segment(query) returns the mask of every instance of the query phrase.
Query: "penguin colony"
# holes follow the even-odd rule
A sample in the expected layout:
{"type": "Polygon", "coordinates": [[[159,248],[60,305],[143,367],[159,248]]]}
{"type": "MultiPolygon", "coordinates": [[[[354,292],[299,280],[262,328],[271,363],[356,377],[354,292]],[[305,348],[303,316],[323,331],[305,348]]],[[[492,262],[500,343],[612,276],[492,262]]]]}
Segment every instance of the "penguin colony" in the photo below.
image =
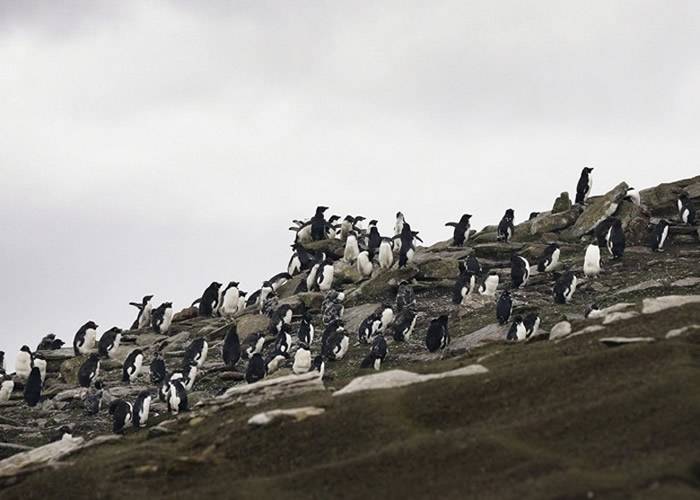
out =
{"type": "MultiPolygon", "coordinates": [[[[418,241],[423,243],[402,212],[397,212],[393,236],[381,236],[374,219],[364,229],[362,216],[325,217],[328,207],[319,206],[311,219],[293,221],[294,240],[287,270],[262,282],[260,289],[249,294],[239,288],[239,282],[212,282],[192,304],[199,316],[231,318],[252,308],[270,317],[269,330],[248,336],[241,344],[235,321],[225,325],[221,360],[231,369],[241,368],[247,383],[260,381],[284,365],[290,365],[294,375],[317,371],[322,378],[326,365],[343,359],[352,345],[358,345],[368,352],[359,364],[361,368],[380,370],[389,353],[387,335],[395,342],[409,342],[420,314],[416,309],[416,298],[410,281],[399,282],[394,304],[383,304],[362,321],[357,332],[348,332],[343,321],[345,294],[333,288],[335,256],[307,250],[306,244],[316,241],[335,238],[344,242],[342,261],[355,266],[363,280],[395,266],[402,268],[412,261],[418,241]],[[320,318],[323,332],[316,332],[310,311],[303,309],[295,330],[292,326],[294,314],[290,305],[278,305],[277,290],[294,276],[305,271],[309,272],[295,292],[318,291],[324,294],[320,318]],[[356,342],[350,338],[356,333],[356,342]]],[[[180,367],[168,367],[160,352],[155,352],[147,368],[153,390],[140,392],[133,402],[115,399],[108,406],[115,434],[147,426],[152,399],[159,398],[173,415],[188,410],[188,396],[208,356],[209,346],[205,339],[197,338],[188,345],[180,367]]],[[[464,304],[472,294],[490,297],[495,301],[495,318],[505,329],[505,341],[523,342],[537,336],[541,320],[537,311],[513,316],[515,298],[512,291],[527,287],[532,267],[525,256],[513,254],[511,258],[511,280],[499,294],[499,275],[484,269],[476,257],[470,255],[460,263],[452,294],[453,304],[464,304]]],[[[89,320],[75,332],[72,346],[75,356],[86,356],[77,373],[78,384],[87,389],[84,401],[85,415],[95,415],[102,410],[104,389],[100,376],[100,361],[113,358],[120,345],[124,331],[115,326],[97,338],[98,324],[89,320]]],[[[0,402],[9,400],[18,382],[23,388],[23,397],[29,408],[40,404],[47,363],[38,351],[60,349],[65,343],[49,333],[40,342],[35,353],[25,344],[16,355],[14,375],[5,372],[5,353],[0,351],[0,402]]],[[[592,280],[601,273],[601,251],[609,254],[611,260],[623,259],[625,250],[625,235],[620,219],[609,217],[595,228],[595,241],[586,247],[583,257],[583,275],[592,280]]],[[[561,249],[557,243],[550,243],[536,260],[534,269],[552,277],[552,299],[555,304],[569,304],[577,288],[578,276],[560,263],[561,249]]],[[[130,304],[139,310],[130,330],[150,328],[157,334],[167,334],[173,320],[173,303],[164,301],[156,307],[151,294],[130,304]]],[[[429,352],[443,351],[450,342],[447,314],[429,320],[423,343],[429,352]]],[[[122,384],[131,384],[144,374],[146,360],[141,349],[132,349],[122,365],[122,384]]],[[[457,222],[448,222],[444,225],[453,229],[452,246],[465,246],[469,240],[471,214],[463,214],[457,222]]],[[[660,220],[651,231],[650,246],[656,252],[663,251],[668,239],[670,221],[660,220]]],[[[682,193],[677,200],[678,218],[682,224],[696,225],[696,211],[687,194],[682,193]]],[[[576,191],[576,204],[585,205],[592,190],[592,167],[582,169],[576,191]]],[[[514,209],[507,209],[497,228],[497,239],[508,243],[514,237],[514,209]]],[[[640,206],[639,192],[630,187],[625,196],[640,206]]]]}

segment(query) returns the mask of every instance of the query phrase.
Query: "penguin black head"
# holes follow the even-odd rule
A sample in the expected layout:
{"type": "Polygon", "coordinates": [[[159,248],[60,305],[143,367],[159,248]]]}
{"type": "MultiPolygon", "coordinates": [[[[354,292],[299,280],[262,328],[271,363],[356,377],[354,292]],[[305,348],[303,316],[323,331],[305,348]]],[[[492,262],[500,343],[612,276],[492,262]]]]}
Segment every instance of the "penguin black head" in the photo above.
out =
{"type": "Polygon", "coordinates": [[[228,286],[231,287],[238,287],[240,283],[239,282],[231,281],[228,286]]]}
{"type": "Polygon", "coordinates": [[[319,216],[323,214],[329,207],[322,206],[318,206],[316,209],[316,215],[319,216]]]}
{"type": "Polygon", "coordinates": [[[98,325],[93,321],[88,321],[84,326],[85,329],[97,329],[98,327],[98,325]]]}
{"type": "Polygon", "coordinates": [[[148,303],[154,296],[155,295],[147,295],[143,297],[142,302],[144,304],[148,303]]]}
{"type": "Polygon", "coordinates": [[[402,211],[401,213],[400,211],[396,213],[396,218],[399,219],[397,218],[402,218],[404,217],[402,213],[402,211]]]}
{"type": "Polygon", "coordinates": [[[29,347],[27,345],[23,345],[20,349],[21,352],[25,352],[30,354],[31,356],[31,351],[29,347]]]}
{"type": "Polygon", "coordinates": [[[354,220],[356,223],[359,222],[366,220],[365,217],[361,216],[356,216],[355,215],[354,220]]]}
{"type": "Polygon", "coordinates": [[[168,308],[172,308],[173,305],[172,302],[166,302],[162,304],[166,309],[168,308]]]}
{"type": "Polygon", "coordinates": [[[102,390],[103,388],[103,384],[101,380],[96,380],[94,383],[94,388],[97,390],[102,390]]]}
{"type": "Polygon", "coordinates": [[[376,220],[371,220],[368,225],[369,227],[376,226],[378,223],[378,221],[376,220]]]}
{"type": "Polygon", "coordinates": [[[679,200],[684,201],[688,201],[689,197],[687,192],[683,191],[679,194],[679,200]]]}
{"type": "Polygon", "coordinates": [[[328,220],[329,223],[332,223],[340,219],[340,216],[336,215],[332,215],[328,220]]]}
{"type": "Polygon", "coordinates": [[[447,325],[448,321],[448,316],[443,314],[444,315],[440,315],[435,321],[440,324],[443,325],[447,325]]]}
{"type": "Polygon", "coordinates": [[[506,210],[505,215],[507,217],[511,219],[515,218],[514,217],[514,210],[510,208],[506,210]]]}
{"type": "Polygon", "coordinates": [[[98,362],[100,359],[99,354],[97,353],[91,353],[88,359],[89,361],[98,362]]]}
{"type": "Polygon", "coordinates": [[[355,222],[355,218],[353,216],[349,215],[347,215],[344,219],[344,221],[352,223],[355,222]]]}
{"type": "Polygon", "coordinates": [[[113,327],[106,331],[105,334],[112,333],[122,333],[122,331],[120,328],[116,327],[113,327]]]}
{"type": "Polygon", "coordinates": [[[210,286],[210,287],[215,288],[217,289],[221,287],[221,283],[217,282],[212,282],[210,286]]]}
{"type": "Polygon", "coordinates": [[[595,168],[589,167],[584,167],[582,170],[582,174],[587,174],[591,173],[594,169],[595,168]]]}
{"type": "Polygon", "coordinates": [[[248,293],[249,292],[243,291],[239,291],[239,295],[242,297],[245,297],[248,293]]]}
{"type": "Polygon", "coordinates": [[[463,214],[460,219],[460,223],[463,224],[467,224],[472,216],[471,214],[463,214]]]}

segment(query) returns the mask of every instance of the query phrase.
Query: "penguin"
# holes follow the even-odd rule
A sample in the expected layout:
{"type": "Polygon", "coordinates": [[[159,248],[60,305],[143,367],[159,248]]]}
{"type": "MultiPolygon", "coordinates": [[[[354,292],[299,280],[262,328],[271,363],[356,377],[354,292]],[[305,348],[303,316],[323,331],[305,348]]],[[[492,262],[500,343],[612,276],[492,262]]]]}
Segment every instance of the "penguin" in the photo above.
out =
{"type": "Polygon", "coordinates": [[[309,272],[306,279],[307,291],[312,291],[316,290],[317,284],[317,279],[321,266],[325,263],[326,259],[325,253],[322,252],[318,255],[316,260],[309,272]]]}
{"type": "Polygon", "coordinates": [[[460,219],[457,223],[453,222],[449,222],[444,225],[447,227],[454,227],[453,238],[453,245],[461,247],[465,245],[469,237],[470,223],[471,214],[463,214],[460,219]]]}
{"type": "Polygon", "coordinates": [[[390,238],[382,238],[379,247],[378,257],[380,269],[389,269],[393,265],[393,261],[394,257],[390,238]]]}
{"type": "Polygon", "coordinates": [[[662,252],[665,243],[668,236],[669,229],[669,225],[668,221],[661,219],[654,227],[653,232],[651,240],[651,246],[652,250],[658,252],[662,252]]]}
{"type": "Polygon", "coordinates": [[[356,261],[356,266],[357,270],[362,277],[363,278],[367,278],[371,276],[373,269],[373,265],[368,251],[364,250],[358,254],[356,261]]]}
{"type": "Polygon", "coordinates": [[[344,308],[343,301],[345,297],[344,293],[333,290],[329,290],[326,294],[322,303],[321,311],[322,317],[322,322],[324,325],[328,325],[334,322],[342,319],[344,312],[344,308]]]}
{"type": "Polygon", "coordinates": [[[41,398],[42,385],[42,379],[40,371],[38,367],[33,367],[31,370],[24,387],[24,399],[29,407],[33,407],[37,405],[41,398]]]}
{"type": "Polygon", "coordinates": [[[349,338],[346,333],[344,327],[339,325],[328,337],[322,348],[322,355],[326,358],[332,360],[339,360],[343,358],[347,352],[349,347],[349,338]]]}
{"type": "Polygon", "coordinates": [[[499,283],[500,279],[499,275],[494,273],[495,274],[489,274],[484,280],[479,289],[479,294],[486,296],[495,296],[499,283]]]}
{"type": "Polygon", "coordinates": [[[247,305],[246,300],[246,298],[247,292],[239,290],[239,299],[237,313],[240,313],[245,310],[247,305]]]}
{"type": "Polygon", "coordinates": [[[577,184],[576,193],[575,203],[580,205],[584,205],[591,192],[592,188],[592,176],[593,168],[584,167],[581,172],[579,180],[577,184]]]}
{"type": "Polygon", "coordinates": [[[322,355],[317,355],[312,361],[311,370],[317,371],[319,374],[319,379],[323,379],[324,374],[325,370],[325,361],[322,355]]]}
{"type": "Polygon", "coordinates": [[[327,229],[327,222],[324,215],[325,211],[328,210],[328,207],[322,206],[317,206],[315,214],[310,221],[311,229],[311,238],[313,241],[317,241],[325,239],[327,235],[326,231],[327,229]]]}
{"type": "Polygon", "coordinates": [[[541,256],[538,258],[537,265],[537,269],[539,273],[546,272],[550,272],[556,269],[558,265],[559,261],[560,253],[560,246],[556,243],[550,243],[545,249],[541,256]]]}
{"type": "Polygon", "coordinates": [[[396,220],[394,228],[394,234],[396,235],[400,235],[402,234],[405,222],[405,218],[402,212],[397,212],[396,215],[396,220]]]}
{"type": "Polygon", "coordinates": [[[123,364],[122,371],[122,382],[127,383],[133,383],[141,373],[144,357],[143,352],[139,349],[133,349],[127,356],[123,364]]]}
{"type": "Polygon", "coordinates": [[[397,313],[399,313],[406,309],[413,310],[416,306],[416,297],[412,287],[408,281],[402,280],[399,284],[397,291],[395,302],[396,302],[396,309],[397,313]]]}
{"type": "Polygon", "coordinates": [[[65,343],[60,339],[56,338],[55,334],[51,333],[44,336],[37,347],[37,351],[48,350],[56,350],[60,349],[65,343]]]}
{"type": "Polygon", "coordinates": [[[325,232],[325,239],[333,239],[335,238],[339,228],[339,224],[336,222],[341,219],[338,215],[334,215],[330,217],[326,223],[325,232]]]}
{"type": "Polygon", "coordinates": [[[240,298],[238,286],[240,282],[231,281],[227,285],[221,292],[220,295],[218,312],[220,316],[230,316],[236,314],[239,308],[239,298],[240,298]]]}
{"type": "Polygon", "coordinates": [[[280,367],[282,363],[288,359],[289,355],[285,353],[282,353],[276,350],[274,350],[265,360],[265,374],[271,374],[277,371],[280,367]]]}
{"type": "Polygon", "coordinates": [[[0,375],[5,375],[6,373],[5,360],[5,353],[4,351],[0,351],[0,375]]]}
{"type": "Polygon", "coordinates": [[[183,377],[181,380],[184,387],[187,392],[189,392],[192,390],[198,371],[198,367],[196,361],[189,360],[185,359],[183,362],[182,369],[183,377]]]}
{"type": "Polygon", "coordinates": [[[78,373],[78,381],[80,386],[88,388],[99,375],[100,361],[98,354],[92,353],[83,363],[80,367],[78,373]]]}
{"type": "Polygon", "coordinates": [[[513,255],[511,258],[511,274],[512,284],[514,288],[523,288],[526,286],[530,273],[530,265],[526,258],[519,255],[513,255]]]}
{"type": "Polygon", "coordinates": [[[35,353],[33,356],[33,366],[38,368],[40,372],[42,383],[46,380],[47,365],[47,361],[42,355],[35,353]]]}
{"type": "Polygon", "coordinates": [[[276,309],[271,316],[270,327],[270,333],[277,335],[282,331],[282,326],[291,324],[293,317],[293,312],[291,306],[287,304],[284,304],[276,309]]]}
{"type": "Polygon", "coordinates": [[[261,353],[256,353],[251,356],[246,370],[245,379],[248,384],[251,384],[261,380],[265,377],[266,373],[266,364],[262,357],[261,353]]]}
{"type": "Polygon", "coordinates": [[[628,187],[625,198],[626,199],[630,201],[634,204],[641,207],[641,197],[639,192],[633,187],[628,187]]]}
{"type": "Polygon", "coordinates": [[[266,281],[271,285],[273,291],[276,291],[291,279],[291,275],[287,272],[283,272],[275,275],[266,281]]]}
{"type": "Polygon", "coordinates": [[[560,276],[556,282],[553,290],[554,300],[556,304],[564,304],[569,303],[576,289],[578,280],[573,272],[569,271],[560,276]]]}
{"type": "Polygon", "coordinates": [[[500,241],[504,241],[507,243],[511,241],[514,231],[514,209],[507,209],[503,217],[499,223],[497,230],[497,239],[500,241]]]}
{"type": "Polygon", "coordinates": [[[228,367],[233,368],[239,360],[241,356],[241,351],[240,340],[237,331],[237,326],[235,323],[227,326],[222,351],[222,356],[224,364],[228,367]]]}
{"type": "Polygon", "coordinates": [[[377,220],[371,220],[368,226],[369,233],[368,234],[368,241],[367,243],[370,263],[378,253],[383,239],[380,234],[377,227],[377,220]]]}
{"type": "Polygon", "coordinates": [[[526,338],[532,338],[536,336],[538,332],[541,321],[539,314],[533,312],[528,314],[523,321],[526,331],[526,338]]]}
{"type": "Polygon", "coordinates": [[[188,365],[192,362],[196,363],[197,367],[200,369],[206,360],[208,353],[208,342],[203,338],[197,338],[190,343],[185,352],[183,364],[188,365]]]}
{"type": "Polygon", "coordinates": [[[161,352],[156,351],[154,355],[154,359],[150,362],[150,379],[152,384],[157,385],[161,385],[165,380],[167,375],[167,371],[165,362],[160,353],[161,352]]]}
{"type": "Polygon", "coordinates": [[[433,353],[439,350],[445,349],[450,344],[450,338],[448,330],[448,315],[442,315],[437,318],[431,320],[425,339],[426,346],[429,352],[433,353]]]}
{"type": "MultiPolygon", "coordinates": [[[[477,257],[473,255],[470,255],[466,258],[464,267],[467,271],[472,273],[477,276],[479,276],[483,273],[483,269],[477,257]]],[[[462,271],[461,265],[459,270],[462,271]]]]}
{"type": "Polygon", "coordinates": [[[96,415],[100,412],[102,405],[102,398],[103,394],[102,383],[96,380],[92,387],[89,388],[87,393],[85,396],[83,404],[85,414],[92,416],[96,415]]]}
{"type": "Polygon", "coordinates": [[[382,326],[382,320],[381,313],[375,311],[363,320],[360,325],[358,332],[358,336],[360,344],[366,344],[372,341],[373,337],[379,332],[382,326]]]}
{"type": "Polygon", "coordinates": [[[96,341],[96,329],[99,327],[93,321],[89,321],[80,328],[74,337],[73,343],[74,353],[76,357],[82,354],[86,354],[93,350],[94,350],[96,341]]]}
{"type": "Polygon", "coordinates": [[[114,434],[123,434],[126,428],[128,428],[132,423],[132,416],[133,416],[131,403],[129,403],[121,399],[116,399],[110,404],[109,411],[110,415],[112,415],[112,423],[113,421],[112,429],[114,434]]]}
{"type": "Polygon", "coordinates": [[[285,324],[280,332],[277,337],[275,343],[275,351],[285,356],[289,356],[291,350],[292,344],[292,337],[290,333],[291,326],[285,324]]]}
{"type": "Polygon", "coordinates": [[[597,276],[601,272],[600,259],[601,261],[600,251],[600,247],[596,244],[589,244],[586,249],[584,260],[583,269],[584,275],[587,277],[593,277],[597,276]]]}
{"type": "Polygon", "coordinates": [[[248,336],[244,341],[244,348],[241,352],[243,359],[249,359],[255,354],[261,353],[264,346],[265,339],[264,334],[260,333],[255,333],[248,336]]]}
{"type": "Polygon", "coordinates": [[[199,307],[198,312],[200,316],[204,316],[208,317],[213,315],[214,311],[217,310],[219,297],[219,290],[222,284],[217,282],[212,282],[205,290],[199,300],[194,302],[193,307],[198,301],[199,307]]]}
{"type": "Polygon", "coordinates": [[[610,227],[607,239],[609,252],[612,256],[613,260],[619,259],[624,256],[625,246],[625,236],[621,220],[617,218],[614,218],[610,227]]]}
{"type": "Polygon", "coordinates": [[[385,331],[393,322],[395,316],[394,311],[392,306],[387,304],[383,304],[380,313],[381,324],[379,330],[381,332],[385,331]]]}
{"type": "Polygon", "coordinates": [[[149,416],[150,408],[152,397],[147,391],[142,391],[137,397],[133,405],[132,415],[133,425],[135,429],[146,427],[149,416]]]}
{"type": "Polygon", "coordinates": [[[104,358],[109,358],[113,357],[120,344],[122,335],[122,330],[116,327],[113,327],[102,334],[102,335],[98,343],[98,354],[104,358]]]}
{"type": "Polygon", "coordinates": [[[527,331],[525,325],[524,325],[522,316],[518,316],[513,317],[513,321],[506,335],[506,340],[512,342],[516,342],[521,341],[525,339],[527,335],[527,331]]]}
{"type": "Polygon", "coordinates": [[[321,337],[321,344],[322,352],[325,347],[329,339],[334,332],[339,328],[344,328],[344,324],[342,320],[338,320],[326,325],[321,337]]]}
{"type": "Polygon", "coordinates": [[[293,221],[296,225],[288,229],[295,232],[295,238],[294,242],[301,245],[312,241],[312,237],[311,233],[312,229],[311,222],[293,221]]]}
{"type": "Polygon", "coordinates": [[[173,317],[173,312],[172,301],[163,303],[152,311],[152,327],[155,332],[161,334],[165,334],[169,330],[173,317]]]}
{"type": "Polygon", "coordinates": [[[594,233],[597,243],[599,247],[607,247],[610,229],[615,219],[609,216],[596,226],[594,233]]]}
{"type": "Polygon", "coordinates": [[[136,318],[131,327],[132,330],[137,329],[145,328],[150,324],[151,320],[152,305],[151,302],[153,295],[148,295],[143,297],[141,303],[135,302],[131,302],[128,304],[136,307],[139,311],[136,318]]]}
{"type": "Polygon", "coordinates": [[[512,311],[513,305],[511,296],[509,290],[504,290],[499,297],[497,301],[496,308],[496,314],[499,325],[505,325],[509,321],[512,311]]]}
{"type": "Polygon", "coordinates": [[[415,326],[418,317],[418,313],[411,309],[403,309],[397,316],[392,326],[393,334],[393,339],[398,342],[409,341],[415,326]]]}
{"type": "Polygon", "coordinates": [[[299,347],[296,352],[294,358],[292,369],[293,373],[299,375],[310,371],[312,364],[312,358],[310,350],[307,343],[300,343],[299,347]]]}
{"type": "Polygon", "coordinates": [[[16,357],[15,364],[15,375],[19,378],[25,380],[29,377],[32,367],[32,354],[29,346],[23,345],[18,353],[16,357]]]}
{"type": "Polygon", "coordinates": [[[309,346],[313,344],[315,330],[313,325],[311,321],[311,316],[306,310],[303,315],[297,331],[297,336],[300,343],[309,346]]]}
{"type": "Polygon", "coordinates": [[[259,312],[264,315],[271,316],[274,311],[279,305],[279,298],[274,290],[269,290],[269,292],[262,293],[262,288],[261,290],[261,297],[260,308],[259,312]],[[264,299],[261,298],[264,297],[264,299]]]}
{"type": "Polygon", "coordinates": [[[289,275],[294,276],[308,269],[312,266],[313,256],[300,244],[295,242],[295,243],[291,245],[293,252],[287,267],[287,271],[289,275]]]}
{"type": "Polygon", "coordinates": [[[353,264],[356,260],[360,252],[356,233],[352,231],[347,234],[343,257],[343,260],[349,264],[353,264]]]}
{"type": "Polygon", "coordinates": [[[0,402],[9,401],[13,392],[15,384],[12,379],[8,379],[0,381],[0,402]]]}
{"type": "Polygon", "coordinates": [[[361,362],[360,367],[364,369],[370,368],[374,368],[375,371],[380,371],[382,362],[386,359],[388,350],[386,341],[383,335],[379,334],[374,339],[369,353],[361,362]]]}
{"type": "Polygon", "coordinates": [[[476,278],[474,274],[464,269],[464,272],[461,272],[457,278],[453,288],[452,301],[454,305],[462,304],[467,296],[471,295],[476,290],[476,278]]]}
{"type": "Polygon", "coordinates": [[[334,267],[332,263],[328,259],[320,265],[318,270],[317,279],[317,288],[322,292],[329,291],[333,283],[334,273],[334,267]]]}
{"type": "Polygon", "coordinates": [[[411,230],[411,226],[407,223],[404,223],[402,232],[399,239],[401,243],[399,250],[399,268],[403,268],[412,260],[415,253],[415,246],[414,241],[417,239],[422,242],[418,236],[419,233],[411,230]]]}
{"type": "Polygon", "coordinates": [[[347,238],[349,233],[352,232],[355,224],[355,219],[352,215],[347,215],[340,224],[339,233],[339,239],[344,240],[344,242],[347,238]]]}
{"type": "Polygon", "coordinates": [[[687,193],[682,192],[679,197],[677,203],[680,219],[684,224],[692,225],[696,225],[696,211],[687,193]]]}
{"type": "Polygon", "coordinates": [[[168,411],[174,415],[180,414],[179,412],[188,410],[188,403],[187,392],[183,383],[182,379],[169,380],[169,387],[167,391],[168,396],[167,397],[168,411]]]}

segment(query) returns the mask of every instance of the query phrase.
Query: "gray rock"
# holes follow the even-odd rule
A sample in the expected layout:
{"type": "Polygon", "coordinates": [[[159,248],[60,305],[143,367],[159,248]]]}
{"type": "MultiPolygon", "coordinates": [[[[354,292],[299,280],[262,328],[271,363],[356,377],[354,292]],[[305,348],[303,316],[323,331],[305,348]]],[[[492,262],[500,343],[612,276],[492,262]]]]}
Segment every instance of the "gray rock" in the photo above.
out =
{"type": "Polygon", "coordinates": [[[700,329],[700,325],[694,324],[684,327],[670,330],[664,337],[668,339],[677,337],[682,335],[692,330],[700,329]]]}
{"type": "Polygon", "coordinates": [[[562,233],[562,238],[569,240],[578,240],[584,235],[592,231],[603,221],[608,217],[614,214],[627,192],[628,186],[624,181],[603,196],[589,199],[587,205],[572,227],[562,233]]]}
{"type": "Polygon", "coordinates": [[[256,414],[249,418],[248,423],[250,425],[259,427],[268,425],[280,419],[291,419],[295,421],[300,421],[310,417],[321,415],[325,412],[325,409],[317,407],[299,407],[301,408],[283,409],[272,410],[256,414]]]}
{"type": "Polygon", "coordinates": [[[570,322],[566,321],[561,321],[553,326],[550,332],[549,340],[554,340],[565,337],[571,334],[572,330],[572,326],[570,322]]]}
{"type": "Polygon", "coordinates": [[[644,282],[628,287],[622,289],[615,292],[615,295],[621,295],[638,291],[647,290],[647,289],[656,288],[664,286],[664,283],[659,280],[649,280],[644,282]]]}
{"type": "Polygon", "coordinates": [[[552,210],[552,214],[556,214],[560,213],[565,212],[572,208],[572,202],[569,196],[569,192],[562,192],[559,197],[555,201],[552,210]]]}
{"type": "Polygon", "coordinates": [[[682,296],[675,295],[671,296],[665,296],[653,298],[648,298],[643,300],[642,314],[652,314],[671,308],[683,306],[687,304],[700,303],[700,295],[688,295],[682,296]]]}
{"type": "Polygon", "coordinates": [[[352,338],[357,338],[352,335],[356,334],[362,321],[375,311],[382,304],[378,303],[367,303],[358,306],[347,308],[345,309],[343,317],[346,331],[352,338]]]}
{"type": "Polygon", "coordinates": [[[540,234],[540,235],[552,232],[560,231],[573,225],[577,220],[583,210],[581,206],[574,206],[566,210],[555,213],[547,213],[541,214],[531,221],[530,230],[532,235],[540,234]]]}
{"type": "Polygon", "coordinates": [[[677,287],[692,287],[700,284],[700,277],[688,277],[672,282],[670,286],[677,287]]]}
{"type": "Polygon", "coordinates": [[[677,198],[681,191],[692,186],[691,191],[691,198],[695,198],[700,197],[700,188],[696,187],[700,184],[700,175],[696,177],[677,181],[672,183],[665,183],[658,186],[640,191],[641,202],[654,216],[665,217],[672,217],[677,215],[677,198]]]}
{"type": "Polygon", "coordinates": [[[629,311],[627,312],[615,312],[610,314],[605,317],[603,321],[603,325],[607,325],[615,322],[630,319],[636,317],[640,314],[635,311],[629,311]]]}
{"type": "Polygon", "coordinates": [[[599,342],[611,347],[628,344],[635,343],[649,343],[657,341],[652,337],[608,337],[599,339],[599,342]]]}

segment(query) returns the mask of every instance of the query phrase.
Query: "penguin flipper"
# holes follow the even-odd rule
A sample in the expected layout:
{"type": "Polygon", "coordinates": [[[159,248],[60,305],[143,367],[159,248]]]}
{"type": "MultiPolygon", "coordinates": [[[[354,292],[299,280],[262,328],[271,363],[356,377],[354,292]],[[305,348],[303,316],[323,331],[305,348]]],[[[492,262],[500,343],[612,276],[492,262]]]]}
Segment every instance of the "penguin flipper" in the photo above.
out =
{"type": "Polygon", "coordinates": [[[444,224],[446,225],[444,226],[449,227],[455,227],[455,228],[457,227],[457,223],[453,222],[449,222],[444,224]]]}
{"type": "Polygon", "coordinates": [[[129,302],[129,305],[133,306],[140,310],[144,309],[143,308],[143,305],[141,303],[133,302],[129,302]]]}

